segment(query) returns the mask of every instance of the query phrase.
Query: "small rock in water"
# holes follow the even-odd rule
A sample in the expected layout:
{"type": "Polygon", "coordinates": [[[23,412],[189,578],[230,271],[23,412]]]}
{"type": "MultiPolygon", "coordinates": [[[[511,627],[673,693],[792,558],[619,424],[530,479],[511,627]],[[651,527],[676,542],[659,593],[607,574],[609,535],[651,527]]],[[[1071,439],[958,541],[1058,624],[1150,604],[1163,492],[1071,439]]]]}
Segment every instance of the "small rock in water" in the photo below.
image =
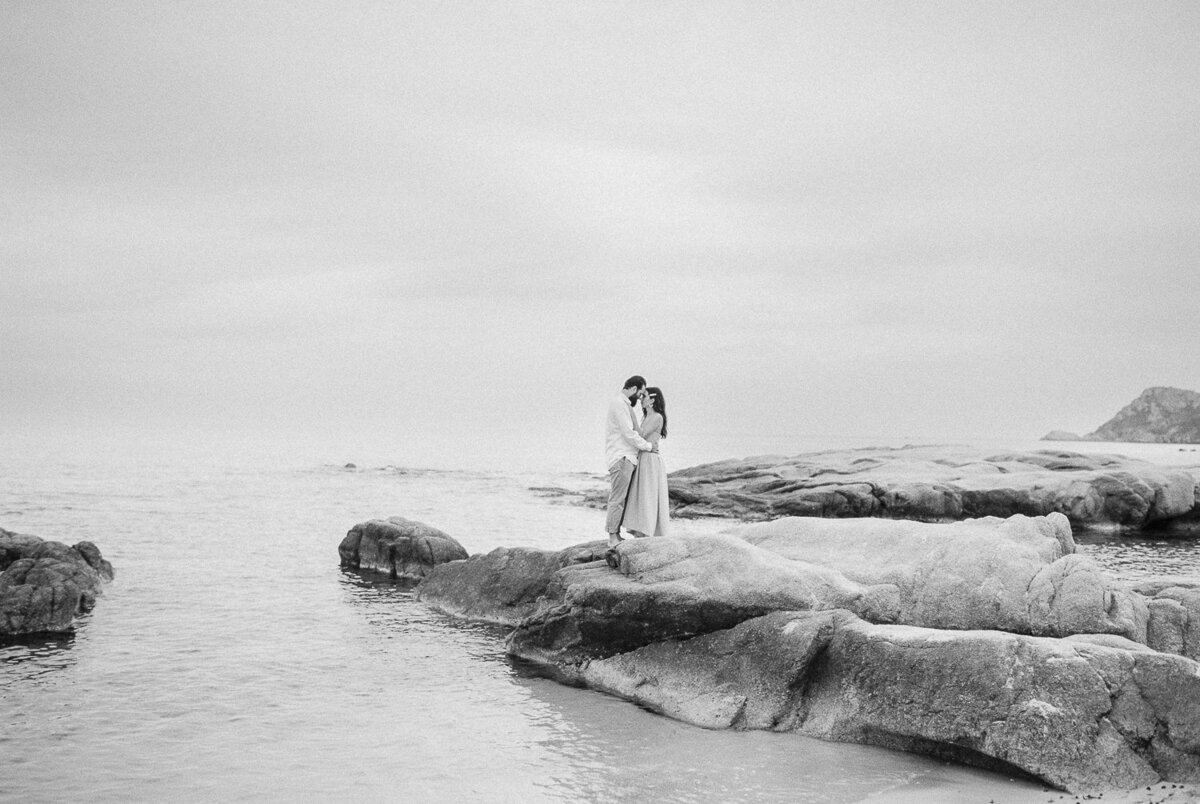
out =
{"type": "Polygon", "coordinates": [[[399,517],[390,517],[385,520],[376,519],[354,525],[338,547],[342,566],[387,574],[396,579],[419,580],[435,565],[468,557],[466,550],[451,536],[426,524],[399,517]]]}

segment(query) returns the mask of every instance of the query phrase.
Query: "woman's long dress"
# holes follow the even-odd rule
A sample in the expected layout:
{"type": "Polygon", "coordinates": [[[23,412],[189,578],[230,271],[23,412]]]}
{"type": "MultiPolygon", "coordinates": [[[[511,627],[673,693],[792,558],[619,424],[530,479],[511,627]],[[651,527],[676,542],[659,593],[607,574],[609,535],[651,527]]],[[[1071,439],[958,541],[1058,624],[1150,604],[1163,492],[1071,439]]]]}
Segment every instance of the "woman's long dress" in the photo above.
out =
{"type": "MultiPolygon", "coordinates": [[[[639,452],[638,461],[629,489],[622,526],[626,529],[650,536],[667,536],[669,524],[669,503],[667,477],[664,461],[659,452],[639,452]]],[[[661,417],[656,415],[643,423],[643,430],[650,429],[641,435],[652,443],[658,444],[661,438],[661,417]]]]}

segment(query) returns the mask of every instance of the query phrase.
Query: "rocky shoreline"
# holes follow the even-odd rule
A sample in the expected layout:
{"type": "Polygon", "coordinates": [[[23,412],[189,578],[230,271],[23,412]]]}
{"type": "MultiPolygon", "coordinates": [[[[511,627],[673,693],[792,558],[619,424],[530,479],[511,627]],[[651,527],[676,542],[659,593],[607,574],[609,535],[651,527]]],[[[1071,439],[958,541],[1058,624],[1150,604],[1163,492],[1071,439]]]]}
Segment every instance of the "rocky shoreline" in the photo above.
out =
{"type": "Polygon", "coordinates": [[[761,456],[706,464],[679,470],[668,475],[673,515],[680,517],[724,517],[742,520],[766,520],[789,516],[837,518],[869,517],[944,522],[991,516],[1064,514],[1075,529],[1135,532],[1150,530],[1167,535],[1200,534],[1200,467],[1168,468],[1117,455],[1090,455],[1069,451],[991,452],[962,447],[923,446],[830,451],[791,456],[761,456]]]}
{"type": "Polygon", "coordinates": [[[603,540],[551,551],[508,546],[467,557],[450,535],[401,518],[356,525],[338,548],[343,565],[414,581],[418,600],[449,615],[507,626],[506,652],[560,680],[609,693],[665,715],[707,728],[771,730],[917,752],[1030,777],[1081,796],[1200,780],[1200,577],[1121,581],[1075,550],[1075,527],[1132,527],[1131,522],[1167,523],[1174,533],[1196,512],[1196,479],[1190,472],[1143,465],[1122,458],[1049,452],[981,457],[923,447],[728,461],[676,472],[670,477],[676,505],[694,515],[749,516],[720,533],[624,541],[610,566],[603,540]],[[1043,513],[972,517],[945,502],[969,491],[991,491],[1011,507],[1056,508],[1043,513]],[[864,485],[882,506],[853,516],[829,501],[847,487],[864,485]],[[781,515],[791,504],[805,516],[781,515]]]}
{"type": "Polygon", "coordinates": [[[103,591],[103,584],[114,579],[113,568],[92,542],[82,541],[73,546],[0,529],[0,639],[22,638],[42,634],[57,634],[72,631],[77,617],[92,610],[103,591]]]}

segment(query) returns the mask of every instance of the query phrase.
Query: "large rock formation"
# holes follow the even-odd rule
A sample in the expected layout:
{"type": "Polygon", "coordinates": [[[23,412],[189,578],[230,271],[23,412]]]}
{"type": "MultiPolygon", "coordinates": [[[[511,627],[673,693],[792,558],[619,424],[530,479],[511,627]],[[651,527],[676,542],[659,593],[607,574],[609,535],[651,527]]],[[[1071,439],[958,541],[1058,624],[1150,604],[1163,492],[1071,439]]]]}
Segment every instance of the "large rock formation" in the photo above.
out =
{"type": "Polygon", "coordinates": [[[66,632],[72,629],[76,617],[91,610],[102,591],[102,583],[113,579],[113,568],[92,542],[84,541],[70,547],[62,543],[0,529],[0,637],[66,632]]]}
{"type": "Polygon", "coordinates": [[[677,471],[670,475],[670,493],[676,516],[725,516],[748,520],[798,516],[837,518],[871,517],[939,522],[993,516],[1065,514],[1074,527],[1123,530],[1158,529],[1164,532],[1200,532],[1200,471],[1163,467],[1116,455],[1087,455],[1071,452],[988,453],[966,448],[938,447],[908,447],[820,452],[790,457],[766,456],[706,464],[677,471]]]}
{"type": "Polygon", "coordinates": [[[417,590],[421,600],[452,613],[516,625],[507,642],[510,654],[542,665],[562,679],[617,694],[674,717],[711,728],[764,728],[922,752],[995,768],[1018,769],[1075,792],[1200,779],[1200,665],[1188,657],[1200,651],[1200,580],[1154,579],[1132,587],[1113,580],[1076,550],[1066,517],[1055,515],[934,525],[907,521],[791,519],[741,526],[728,533],[626,541],[616,549],[617,570],[597,559],[601,544],[558,551],[502,550],[436,566],[417,590]]]}
{"type": "Polygon", "coordinates": [[[1200,393],[1169,387],[1152,387],[1144,390],[1139,397],[1119,411],[1116,415],[1093,432],[1082,436],[1067,431],[1053,430],[1041,438],[1047,441],[1085,441],[1200,444],[1200,393]]]}
{"type": "Polygon", "coordinates": [[[816,612],[777,612],[750,620],[733,628],[680,642],[661,642],[585,665],[579,675],[588,686],[621,696],[660,713],[709,728],[749,728],[796,732],[827,740],[882,745],[1006,771],[1016,768],[1073,793],[1139,787],[1161,780],[1200,780],[1200,676],[1195,662],[1113,638],[1111,644],[1097,644],[1086,639],[1044,639],[990,631],[951,632],[917,627],[872,625],[843,610],[816,612]]]}
{"type": "MultiPolygon", "coordinates": [[[[837,521],[793,518],[739,528],[728,534],[628,541],[618,547],[618,573],[598,564],[567,565],[552,577],[539,608],[520,623],[513,637],[513,649],[524,657],[564,665],[617,653],[662,640],[684,638],[727,628],[771,611],[845,609],[870,622],[960,630],[991,629],[1023,634],[1061,637],[1079,633],[1110,634],[1146,643],[1150,613],[1148,598],[1116,582],[1089,559],[1077,554],[1064,516],[1048,518],[987,519],[946,525],[879,521],[837,521]]],[[[467,568],[448,565],[441,574],[462,574],[467,568]]],[[[432,589],[421,597],[437,601],[432,589]]]]}
{"type": "Polygon", "coordinates": [[[948,525],[937,525],[908,521],[790,518],[738,527],[730,531],[753,545],[795,562],[815,564],[835,571],[854,583],[895,588],[896,614],[886,620],[868,616],[871,621],[904,623],[951,629],[992,629],[1043,636],[1064,636],[1080,633],[1116,634],[1145,643],[1148,611],[1145,599],[1115,581],[1092,560],[1077,553],[1068,519],[1059,513],[1044,517],[987,518],[948,525]]]}
{"type": "Polygon", "coordinates": [[[372,520],[354,525],[338,547],[342,566],[360,570],[378,572],[400,580],[419,580],[427,574],[430,568],[444,562],[467,558],[467,551],[452,537],[437,529],[420,522],[394,516],[384,520],[372,520]]]}
{"type": "Polygon", "coordinates": [[[1200,444],[1200,393],[1171,387],[1154,387],[1145,389],[1139,397],[1123,408],[1111,419],[1085,438],[1098,441],[1123,442],[1200,444]]]}

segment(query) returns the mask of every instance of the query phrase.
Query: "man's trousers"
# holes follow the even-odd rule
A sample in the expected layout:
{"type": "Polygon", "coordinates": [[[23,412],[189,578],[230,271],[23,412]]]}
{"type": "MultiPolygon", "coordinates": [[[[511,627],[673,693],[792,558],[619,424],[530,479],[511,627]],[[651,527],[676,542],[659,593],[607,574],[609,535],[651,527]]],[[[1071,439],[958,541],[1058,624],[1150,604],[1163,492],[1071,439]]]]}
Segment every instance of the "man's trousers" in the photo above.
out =
{"type": "Polygon", "coordinates": [[[622,458],[609,468],[608,477],[610,484],[610,494],[607,507],[606,532],[610,534],[619,533],[620,526],[623,518],[629,488],[635,464],[626,458],[622,458]]]}

